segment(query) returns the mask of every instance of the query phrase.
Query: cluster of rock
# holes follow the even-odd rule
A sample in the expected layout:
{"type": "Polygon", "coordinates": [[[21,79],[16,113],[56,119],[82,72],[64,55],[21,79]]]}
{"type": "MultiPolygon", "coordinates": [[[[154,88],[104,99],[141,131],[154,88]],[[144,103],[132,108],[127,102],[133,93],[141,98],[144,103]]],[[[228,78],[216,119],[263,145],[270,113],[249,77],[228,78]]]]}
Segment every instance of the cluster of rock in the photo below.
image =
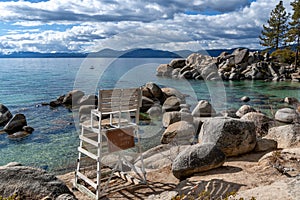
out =
{"type": "Polygon", "coordinates": [[[0,197],[6,198],[14,196],[14,199],[24,199],[39,200],[43,199],[64,200],[74,200],[76,199],[73,194],[64,183],[53,175],[48,173],[44,170],[36,168],[24,166],[18,163],[10,163],[4,166],[0,166],[0,197]]]}
{"type": "MultiPolygon", "coordinates": [[[[191,106],[186,103],[185,95],[173,88],[162,88],[154,83],[150,82],[142,86],[142,105],[140,109],[141,113],[146,113],[150,117],[143,119],[152,120],[161,120],[164,128],[160,141],[162,145],[149,150],[144,153],[145,163],[152,168],[161,167],[172,163],[172,172],[177,178],[182,179],[196,173],[212,169],[221,166],[225,161],[226,157],[237,156],[254,151],[269,151],[278,147],[295,146],[300,145],[299,128],[299,110],[288,108],[279,109],[275,115],[275,119],[271,119],[264,114],[260,112],[248,105],[244,105],[239,109],[235,111],[226,111],[218,114],[207,100],[200,100],[194,109],[190,110],[191,106]],[[291,123],[284,126],[274,127],[274,120],[285,123],[291,123]],[[173,151],[178,153],[171,153],[173,151]]],[[[97,107],[97,95],[87,95],[86,97],[82,91],[74,90],[61,97],[49,105],[71,105],[79,109],[79,116],[81,122],[87,121],[90,116],[91,110],[97,107]]],[[[296,98],[286,98],[285,102],[296,105],[300,104],[296,98]]],[[[173,61],[172,65],[176,66],[180,65],[180,61],[173,61]]],[[[245,102],[251,100],[245,97],[241,100],[245,102]]],[[[142,163],[136,163],[137,166],[142,163]]]]}
{"type": "Polygon", "coordinates": [[[70,91],[66,94],[60,96],[55,100],[49,102],[51,103],[43,103],[43,105],[50,105],[50,107],[67,106],[65,107],[72,108],[76,108],[85,105],[97,105],[97,103],[98,99],[96,95],[85,95],[84,91],[76,90],[77,89],[70,91]]]}
{"type": "MultiPolygon", "coordinates": [[[[217,113],[209,102],[205,100],[200,100],[192,112],[187,109],[187,105],[183,104],[184,100],[175,96],[167,97],[172,99],[177,98],[178,104],[166,104],[169,100],[165,100],[162,109],[163,114],[162,123],[165,129],[161,137],[161,145],[149,150],[144,153],[144,161],[149,169],[161,168],[167,165],[172,165],[172,171],[175,177],[182,179],[197,173],[205,171],[222,166],[226,159],[226,157],[237,156],[251,152],[260,152],[273,150],[279,148],[296,147],[300,147],[300,112],[296,109],[286,108],[280,109],[276,112],[274,120],[249,105],[244,105],[239,109],[234,112],[222,112],[222,114],[217,113]],[[285,125],[277,126],[278,123],[285,123],[285,125]]],[[[299,101],[293,98],[295,105],[299,105],[299,101]]],[[[286,102],[292,99],[286,97],[286,102]]],[[[138,166],[142,163],[137,163],[138,166]]]]}
{"type": "MultiPolygon", "coordinates": [[[[142,91],[142,105],[140,108],[140,112],[148,115],[141,115],[142,120],[148,120],[157,118],[157,119],[161,118],[163,112],[180,112],[188,111],[190,107],[189,105],[185,104],[185,95],[178,91],[172,88],[162,88],[152,82],[150,82],[141,87],[142,91]]],[[[65,95],[59,96],[56,100],[52,101],[48,104],[43,104],[52,106],[50,107],[65,106],[69,108],[73,108],[78,109],[78,111],[80,122],[88,121],[90,117],[91,110],[97,108],[98,104],[98,99],[97,95],[85,95],[83,91],[77,90],[72,90],[65,95]]]]}
{"type": "Polygon", "coordinates": [[[0,126],[4,126],[1,132],[5,132],[8,134],[8,138],[14,139],[17,138],[22,138],[27,136],[33,132],[34,130],[32,127],[28,126],[27,127],[27,122],[26,118],[24,114],[18,114],[12,115],[12,114],[6,106],[2,104],[0,104],[0,126]]]}
{"type": "Polygon", "coordinates": [[[273,62],[267,53],[263,56],[257,52],[250,52],[249,49],[243,49],[239,48],[230,54],[226,52],[221,53],[218,57],[213,57],[196,53],[191,54],[187,59],[179,59],[173,60],[168,64],[161,64],[157,69],[157,76],[176,78],[203,80],[243,80],[247,79],[254,80],[272,80],[277,81],[291,79],[298,81],[300,72],[296,73],[294,67],[283,63],[273,62]]]}

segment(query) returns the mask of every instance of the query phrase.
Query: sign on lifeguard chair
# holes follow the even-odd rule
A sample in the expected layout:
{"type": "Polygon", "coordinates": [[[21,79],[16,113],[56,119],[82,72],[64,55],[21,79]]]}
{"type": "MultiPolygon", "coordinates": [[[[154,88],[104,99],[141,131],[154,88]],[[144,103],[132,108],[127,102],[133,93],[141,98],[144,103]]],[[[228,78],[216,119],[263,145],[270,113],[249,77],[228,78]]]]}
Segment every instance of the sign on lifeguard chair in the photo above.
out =
{"type": "Polygon", "coordinates": [[[113,152],[121,150],[124,150],[135,147],[134,137],[134,133],[135,129],[131,127],[127,127],[129,128],[119,128],[108,130],[107,130],[106,134],[108,141],[108,148],[109,152],[113,152]]]}
{"type": "Polygon", "coordinates": [[[128,182],[136,184],[142,183],[146,183],[146,174],[143,163],[143,159],[141,150],[138,123],[139,125],[139,109],[141,105],[141,88],[135,88],[131,89],[99,90],[98,108],[91,111],[91,123],[87,125],[82,124],[81,129],[80,140],[80,144],[78,148],[79,153],[77,167],[75,173],[75,186],[81,191],[86,193],[93,198],[98,199],[107,193],[112,177],[116,176],[120,177],[128,182]],[[92,178],[87,174],[85,168],[81,166],[85,156],[95,161],[96,177],[92,178]],[[134,162],[138,160],[142,162],[142,167],[136,167],[134,162]],[[108,168],[111,170],[108,174],[106,170],[103,174],[103,170],[108,168]],[[104,160],[114,161],[113,163],[109,162],[109,163],[104,160]],[[133,158],[132,156],[135,151],[137,152],[133,158]],[[128,156],[132,158],[129,161],[128,156]],[[132,176],[133,172],[136,176],[132,176]],[[103,119],[104,115],[107,118],[103,119]],[[128,151],[131,153],[127,155],[128,151]]]}

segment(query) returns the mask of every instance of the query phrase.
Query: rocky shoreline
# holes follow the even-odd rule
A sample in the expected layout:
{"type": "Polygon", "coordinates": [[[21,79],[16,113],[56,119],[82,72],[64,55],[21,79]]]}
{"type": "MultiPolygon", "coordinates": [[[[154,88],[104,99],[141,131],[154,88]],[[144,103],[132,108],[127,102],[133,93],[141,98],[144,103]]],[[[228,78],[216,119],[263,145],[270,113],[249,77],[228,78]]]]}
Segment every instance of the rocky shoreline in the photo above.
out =
{"type": "MultiPolygon", "coordinates": [[[[142,86],[142,94],[141,121],[146,124],[161,122],[163,126],[162,135],[157,135],[160,139],[161,144],[143,153],[144,161],[151,181],[163,181],[159,174],[164,171],[161,176],[173,177],[169,181],[176,184],[173,192],[168,190],[153,194],[149,199],[169,199],[174,198],[187,199],[192,196],[197,197],[202,191],[196,192],[192,189],[186,190],[179,190],[179,186],[188,180],[197,179],[196,177],[205,177],[205,174],[213,171],[226,175],[230,179],[234,178],[234,173],[230,170],[226,171],[227,167],[237,160],[238,165],[244,171],[248,168],[239,165],[252,156],[260,155],[251,166],[263,171],[267,169],[275,174],[270,176],[270,180],[267,185],[262,182],[256,183],[258,187],[269,186],[278,183],[271,177],[275,177],[287,184],[299,182],[300,166],[300,104],[297,98],[286,97],[283,101],[291,106],[289,107],[278,109],[272,118],[245,103],[241,108],[234,111],[228,109],[218,114],[208,100],[199,100],[196,107],[192,110],[186,102],[186,95],[173,88],[161,88],[157,84],[150,82],[142,86]],[[161,197],[162,194],[167,195],[169,198],[161,197]]],[[[86,95],[81,91],[73,90],[46,105],[54,107],[62,105],[78,110],[79,121],[83,123],[89,120],[90,110],[97,107],[97,95],[86,95]]],[[[3,191],[0,188],[0,195],[7,196],[16,194],[26,196],[31,192],[24,183],[31,184],[30,180],[22,180],[17,177],[23,177],[22,173],[23,168],[25,173],[31,170],[34,175],[38,169],[24,167],[20,170],[19,164],[11,164],[0,168],[0,183],[11,185],[3,191]],[[8,176],[13,177],[15,182],[8,181],[8,176]],[[18,173],[11,174],[11,170],[17,170],[18,173]]],[[[39,199],[44,198],[53,199],[77,199],[71,191],[72,187],[70,183],[74,176],[64,175],[70,178],[61,177],[67,184],[70,190],[65,190],[61,193],[52,192],[39,194],[45,196],[30,196],[30,199],[39,199]],[[60,196],[69,194],[66,198],[60,196]]],[[[223,197],[233,191],[228,191],[213,198],[223,197]]],[[[295,188],[291,191],[296,193],[300,185],[291,185],[295,188]]],[[[254,189],[253,182],[244,189],[254,189]]],[[[245,102],[251,101],[251,97],[240,99],[245,102]]],[[[51,181],[44,186],[48,188],[53,182],[51,181]]],[[[80,196],[79,200],[89,198],[80,196]]],[[[107,195],[112,198],[117,194],[107,195]]],[[[243,197],[248,196],[241,191],[243,197]]],[[[201,185],[201,179],[196,183],[201,185]]],[[[140,162],[134,163],[139,167],[140,162]]],[[[141,191],[147,193],[147,189],[141,191]]]]}
{"type": "Polygon", "coordinates": [[[13,115],[12,114],[8,108],[5,105],[1,104],[0,105],[0,126],[3,126],[3,128],[4,129],[0,130],[0,134],[6,133],[8,134],[8,138],[11,139],[22,138],[27,136],[33,133],[34,130],[35,129],[27,125],[27,121],[25,115],[20,113],[13,115]]]}
{"type": "Polygon", "coordinates": [[[234,52],[230,54],[226,52],[221,53],[218,57],[211,57],[211,56],[194,53],[190,55],[187,59],[177,59],[173,60],[168,64],[163,64],[157,67],[157,76],[185,79],[206,80],[223,80],[227,81],[230,80],[234,81],[239,80],[254,80],[277,81],[281,81],[290,80],[300,82],[300,71],[294,68],[295,66],[284,63],[279,63],[276,59],[271,57],[268,53],[262,55],[258,52],[252,52],[248,49],[237,48],[234,52]]]}
{"type": "MultiPolygon", "coordinates": [[[[231,196],[231,200],[240,197],[251,199],[253,194],[256,199],[267,199],[272,195],[262,188],[274,189],[278,184],[290,188],[288,193],[282,190],[281,199],[297,199],[298,195],[300,178],[300,101],[293,97],[287,97],[282,100],[282,108],[275,110],[273,116],[268,116],[255,107],[250,106],[251,97],[244,96],[239,100],[245,104],[238,109],[224,110],[218,113],[209,101],[200,98],[193,109],[186,101],[186,95],[171,87],[161,87],[153,82],[149,82],[142,86],[142,102],[140,120],[143,125],[162,124],[161,130],[156,134],[161,143],[143,153],[145,167],[148,172],[149,186],[156,188],[156,191],[149,192],[149,188],[139,188],[136,192],[143,195],[143,199],[199,199],[207,197],[212,198],[223,198],[231,196]],[[215,193],[203,186],[211,183],[229,185],[222,193],[215,193]],[[173,185],[168,189],[157,189],[155,183],[173,185]],[[189,181],[194,181],[194,186],[190,188],[189,181]],[[235,173],[239,174],[242,178],[235,177],[235,173]],[[233,188],[230,181],[235,182],[233,188]]],[[[168,64],[163,64],[157,67],[157,76],[180,79],[212,80],[250,80],[283,81],[288,80],[299,81],[299,72],[292,66],[277,62],[267,54],[263,56],[256,52],[251,52],[247,49],[237,49],[231,54],[223,53],[216,58],[198,54],[192,54],[187,59],[173,60],[168,64]]],[[[73,188],[72,183],[74,177],[74,172],[59,176],[63,182],[44,170],[23,166],[18,163],[11,163],[5,166],[0,167],[0,196],[7,197],[11,196],[26,199],[53,199],[57,200],[68,199],[90,199],[73,188]]],[[[55,108],[61,105],[79,114],[75,121],[82,123],[90,123],[90,110],[97,108],[99,98],[95,95],[86,95],[83,91],[73,90],[52,101],[41,104],[55,108]]],[[[27,125],[26,117],[20,113],[13,115],[5,105],[0,104],[0,126],[4,127],[2,131],[7,133],[9,139],[22,138],[32,133],[34,129],[27,125]]],[[[118,196],[118,191],[107,196],[113,199],[118,196]]],[[[138,161],[134,165],[140,167],[142,162],[138,161]]],[[[126,193],[126,189],[121,192],[126,193]]]]}

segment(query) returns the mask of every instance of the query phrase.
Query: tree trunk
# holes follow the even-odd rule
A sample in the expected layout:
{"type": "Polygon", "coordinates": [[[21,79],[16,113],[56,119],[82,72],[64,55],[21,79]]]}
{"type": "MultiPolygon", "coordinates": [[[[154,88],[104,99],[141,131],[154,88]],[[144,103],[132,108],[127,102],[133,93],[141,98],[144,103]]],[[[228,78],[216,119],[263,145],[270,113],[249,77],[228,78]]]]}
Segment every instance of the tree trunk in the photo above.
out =
{"type": "Polygon", "coordinates": [[[298,34],[296,49],[295,62],[295,71],[297,71],[298,64],[298,60],[299,46],[299,36],[298,34]]]}

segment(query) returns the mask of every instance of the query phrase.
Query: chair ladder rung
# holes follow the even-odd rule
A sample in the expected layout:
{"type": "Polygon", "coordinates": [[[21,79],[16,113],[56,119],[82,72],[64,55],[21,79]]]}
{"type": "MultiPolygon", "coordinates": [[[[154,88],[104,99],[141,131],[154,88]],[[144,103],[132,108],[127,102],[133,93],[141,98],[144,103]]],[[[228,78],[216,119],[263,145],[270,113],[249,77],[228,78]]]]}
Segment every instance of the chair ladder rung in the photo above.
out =
{"type": "Polygon", "coordinates": [[[97,199],[97,195],[90,190],[88,188],[81,184],[77,183],[74,184],[74,185],[77,189],[83,193],[87,194],[91,199],[97,199]]]}
{"type": "Polygon", "coordinates": [[[77,172],[77,176],[83,180],[95,189],[97,189],[97,184],[95,183],[93,183],[95,182],[84,175],[80,172],[77,172]]]}
{"type": "Polygon", "coordinates": [[[96,141],[82,135],[79,136],[80,140],[82,140],[96,147],[98,147],[98,142],[96,142],[96,141]]]}
{"type": "Polygon", "coordinates": [[[78,147],[78,151],[86,155],[95,160],[98,160],[98,156],[90,152],[89,152],[81,147],[78,147]]]}

